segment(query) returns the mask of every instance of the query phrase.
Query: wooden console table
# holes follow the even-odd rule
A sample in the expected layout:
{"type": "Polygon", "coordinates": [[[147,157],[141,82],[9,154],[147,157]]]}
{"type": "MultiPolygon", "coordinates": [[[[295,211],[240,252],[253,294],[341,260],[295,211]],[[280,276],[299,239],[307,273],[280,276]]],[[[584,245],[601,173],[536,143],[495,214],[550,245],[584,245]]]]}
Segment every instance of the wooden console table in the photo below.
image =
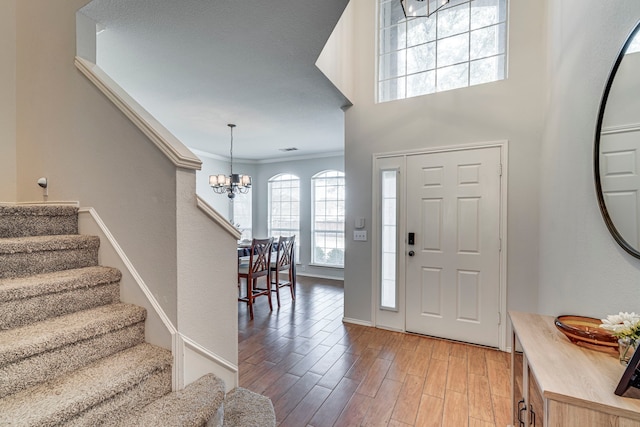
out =
{"type": "Polygon", "coordinates": [[[554,317],[518,312],[509,312],[514,334],[512,347],[511,364],[512,381],[513,426],[562,427],[640,427],[640,399],[615,396],[614,391],[625,369],[615,356],[580,347],[572,343],[554,326],[554,317]]]}

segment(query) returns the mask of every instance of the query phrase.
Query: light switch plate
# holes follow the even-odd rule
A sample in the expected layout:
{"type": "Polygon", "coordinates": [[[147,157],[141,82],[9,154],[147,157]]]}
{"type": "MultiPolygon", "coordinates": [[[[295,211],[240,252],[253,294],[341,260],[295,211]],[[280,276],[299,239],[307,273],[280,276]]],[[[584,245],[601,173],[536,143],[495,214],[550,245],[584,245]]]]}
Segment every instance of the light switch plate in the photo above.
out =
{"type": "Polygon", "coordinates": [[[365,230],[354,230],[354,241],[367,241],[367,231],[365,230]]]}

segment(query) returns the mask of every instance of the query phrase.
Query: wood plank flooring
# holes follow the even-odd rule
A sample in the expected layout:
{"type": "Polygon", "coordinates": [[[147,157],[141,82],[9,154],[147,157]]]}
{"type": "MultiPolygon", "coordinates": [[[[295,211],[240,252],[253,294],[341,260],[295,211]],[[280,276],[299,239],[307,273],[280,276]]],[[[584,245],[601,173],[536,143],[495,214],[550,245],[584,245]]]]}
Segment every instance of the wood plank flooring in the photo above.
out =
{"type": "Polygon", "coordinates": [[[299,427],[362,426],[407,426],[504,427],[510,424],[510,379],[508,354],[495,350],[442,340],[343,323],[343,293],[342,282],[308,278],[298,276],[296,303],[292,303],[288,287],[281,291],[282,308],[278,309],[274,294],[274,311],[270,312],[265,296],[254,305],[255,319],[250,321],[246,304],[239,302],[239,373],[241,386],[270,397],[274,405],[278,425],[299,427]]]}

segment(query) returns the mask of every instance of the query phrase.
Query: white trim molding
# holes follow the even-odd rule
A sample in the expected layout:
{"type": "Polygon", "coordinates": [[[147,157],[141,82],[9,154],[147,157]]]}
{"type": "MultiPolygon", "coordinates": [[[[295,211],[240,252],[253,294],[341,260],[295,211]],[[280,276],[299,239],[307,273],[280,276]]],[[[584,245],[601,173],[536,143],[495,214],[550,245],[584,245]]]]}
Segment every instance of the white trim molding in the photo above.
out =
{"type": "Polygon", "coordinates": [[[145,327],[145,340],[150,343],[165,348],[170,347],[173,355],[172,378],[172,387],[174,391],[179,390],[207,373],[212,372],[223,380],[229,389],[239,385],[238,367],[224,358],[205,348],[193,340],[180,333],[168,317],[144,281],[128,258],[94,208],[90,207],[83,207],[79,209],[80,216],[79,223],[83,228],[82,232],[88,234],[97,234],[101,239],[101,264],[106,257],[107,264],[122,271],[121,286],[134,287],[132,281],[137,285],[137,290],[126,289],[129,296],[125,302],[136,304],[147,309],[147,317],[145,327]],[[80,220],[85,216],[89,216],[91,222],[80,220]]]}
{"type": "Polygon", "coordinates": [[[636,132],[640,131],[640,123],[632,123],[625,125],[613,126],[605,128],[602,128],[601,133],[603,135],[617,134],[631,132],[636,132]]]}
{"type": "MultiPolygon", "coordinates": [[[[277,157],[266,159],[258,159],[260,160],[238,158],[234,156],[234,160],[239,163],[256,165],[276,163],[299,161],[313,159],[335,157],[344,157],[344,152],[324,152],[305,155],[293,155],[285,157],[277,157]]],[[[226,161],[230,161],[230,157],[216,154],[193,148],[189,149],[196,155],[207,157],[218,160],[226,161]]]]}
{"type": "Polygon", "coordinates": [[[373,323],[369,321],[365,321],[357,319],[343,317],[342,321],[344,322],[342,323],[347,323],[364,326],[371,327],[375,326],[374,325],[373,323]]]}
{"type": "Polygon", "coordinates": [[[41,205],[57,205],[72,206],[79,207],[79,202],[77,201],[36,201],[32,202],[19,202],[12,204],[18,206],[41,205]]]}
{"type": "Polygon", "coordinates": [[[179,333],[177,343],[177,352],[184,368],[181,377],[182,384],[178,384],[180,390],[186,386],[208,372],[212,372],[224,381],[228,389],[237,387],[239,383],[239,371],[238,366],[230,362],[224,358],[206,349],[188,337],[179,333]]]}
{"type": "Polygon", "coordinates": [[[241,232],[232,224],[204,200],[200,196],[196,195],[197,202],[197,206],[209,217],[237,240],[239,240],[241,236],[241,232]]]}
{"type": "Polygon", "coordinates": [[[339,281],[344,282],[344,278],[343,276],[337,277],[339,276],[334,276],[312,273],[314,272],[296,270],[296,275],[299,276],[314,278],[321,279],[339,281]]]}
{"type": "MultiPolygon", "coordinates": [[[[179,343],[177,330],[127,256],[94,208],[90,207],[84,207],[79,209],[79,214],[88,214],[102,235],[99,237],[104,237],[114,251],[126,270],[129,276],[134,281],[148,303],[144,304],[140,302],[148,311],[147,315],[145,337],[150,343],[164,347],[166,346],[166,340],[162,338],[162,335],[170,335],[172,353],[174,357],[172,381],[174,390],[180,389],[179,385],[183,382],[182,377],[183,368],[181,358],[176,358],[179,343]],[[150,308],[154,313],[149,313],[150,308]],[[158,331],[161,327],[164,331],[158,331]]],[[[123,278],[121,282],[127,282],[123,272],[123,278]]]]}
{"type": "Polygon", "coordinates": [[[83,58],[76,56],[75,61],[76,68],[81,72],[117,107],[165,154],[176,167],[194,170],[201,170],[202,161],[173,135],[115,82],[98,66],[83,58]]]}

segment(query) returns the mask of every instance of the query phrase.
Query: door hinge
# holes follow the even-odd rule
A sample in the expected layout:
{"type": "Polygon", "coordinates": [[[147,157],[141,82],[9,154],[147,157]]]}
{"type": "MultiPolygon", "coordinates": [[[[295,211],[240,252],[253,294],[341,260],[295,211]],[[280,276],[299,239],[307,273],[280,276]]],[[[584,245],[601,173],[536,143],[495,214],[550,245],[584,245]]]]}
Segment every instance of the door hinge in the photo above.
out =
{"type": "Polygon", "coordinates": [[[498,312],[498,325],[501,325],[501,312],[498,312]]]}
{"type": "Polygon", "coordinates": [[[498,169],[499,175],[500,176],[502,176],[503,172],[503,166],[500,162],[499,167],[499,171],[498,169]]]}
{"type": "Polygon", "coordinates": [[[499,240],[498,247],[499,245],[498,249],[500,253],[502,250],[502,239],[503,238],[499,237],[499,240]]]}

